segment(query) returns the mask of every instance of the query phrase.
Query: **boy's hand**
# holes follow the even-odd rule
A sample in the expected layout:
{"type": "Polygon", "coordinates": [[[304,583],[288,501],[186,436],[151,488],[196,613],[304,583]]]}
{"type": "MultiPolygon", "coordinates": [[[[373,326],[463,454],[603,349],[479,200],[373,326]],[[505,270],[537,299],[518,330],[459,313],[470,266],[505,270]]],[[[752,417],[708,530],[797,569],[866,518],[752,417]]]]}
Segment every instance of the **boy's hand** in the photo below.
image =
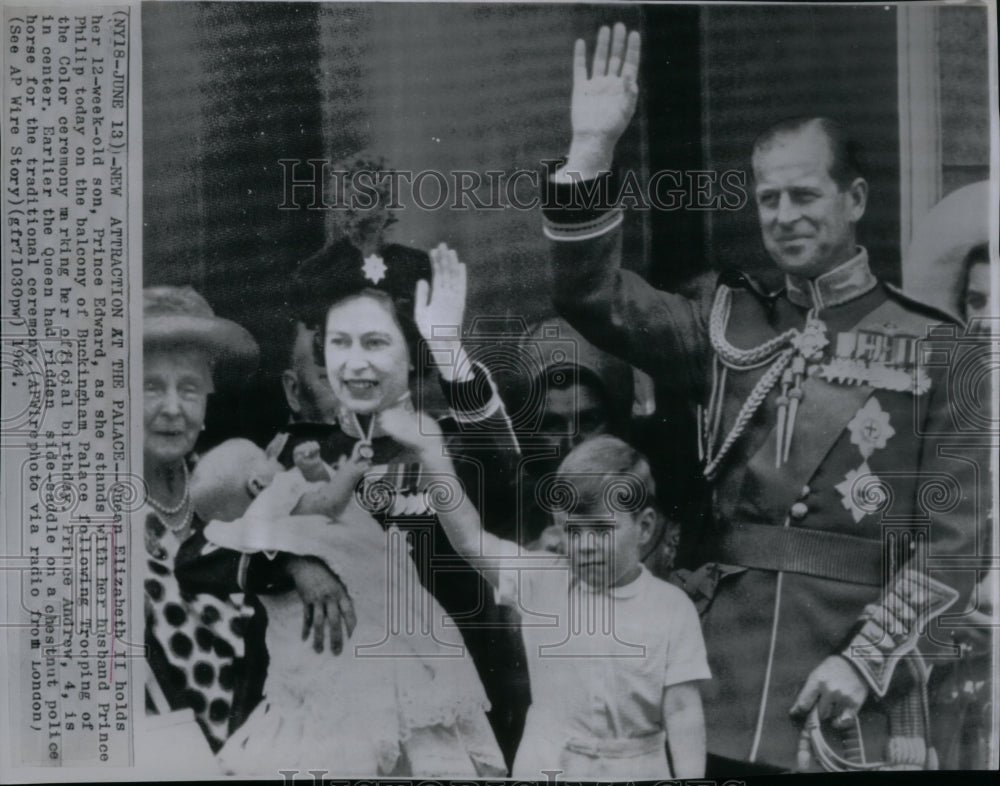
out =
{"type": "Polygon", "coordinates": [[[673,777],[685,779],[700,778],[705,775],[706,755],[706,743],[704,717],[698,683],[693,681],[669,686],[664,689],[662,703],[662,714],[670,752],[673,763],[673,777]]]}

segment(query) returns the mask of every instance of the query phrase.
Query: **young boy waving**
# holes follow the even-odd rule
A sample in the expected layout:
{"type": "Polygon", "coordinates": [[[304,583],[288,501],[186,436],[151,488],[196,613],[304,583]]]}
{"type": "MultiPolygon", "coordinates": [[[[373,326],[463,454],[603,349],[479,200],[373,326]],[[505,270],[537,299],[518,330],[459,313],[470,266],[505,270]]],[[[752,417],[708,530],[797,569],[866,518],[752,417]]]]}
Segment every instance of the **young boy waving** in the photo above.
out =
{"type": "MultiPolygon", "coordinates": [[[[653,481],[645,458],[620,439],[604,436],[583,442],[568,455],[550,483],[540,485],[537,502],[550,510],[567,533],[566,555],[528,551],[483,531],[478,513],[459,488],[429,494],[453,546],[496,587],[501,601],[515,605],[521,613],[533,701],[511,774],[517,779],[628,780],[701,777],[705,767],[705,733],[698,681],[710,677],[698,616],[692,603],[681,590],[652,576],[640,563],[640,554],[656,527],[653,481]]],[[[446,482],[455,472],[450,459],[422,421],[422,429],[411,423],[385,424],[397,439],[408,441],[423,454],[422,461],[446,482]]]]}

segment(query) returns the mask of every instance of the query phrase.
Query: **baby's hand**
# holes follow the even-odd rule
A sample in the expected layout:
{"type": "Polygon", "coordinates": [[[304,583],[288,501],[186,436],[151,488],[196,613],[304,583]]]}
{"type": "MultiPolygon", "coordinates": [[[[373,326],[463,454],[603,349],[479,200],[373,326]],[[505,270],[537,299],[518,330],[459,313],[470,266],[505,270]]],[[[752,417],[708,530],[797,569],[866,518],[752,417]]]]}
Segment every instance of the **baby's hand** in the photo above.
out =
{"type": "Polygon", "coordinates": [[[332,478],[305,494],[295,512],[319,512],[334,520],[342,513],[352,498],[352,494],[359,481],[371,466],[372,451],[370,443],[360,441],[355,444],[350,456],[341,456],[336,466],[336,470],[332,478]]]}
{"type": "MultiPolygon", "coordinates": [[[[342,513],[352,497],[352,493],[359,480],[371,466],[371,447],[369,443],[357,442],[349,458],[341,455],[332,478],[324,469],[324,474],[320,481],[309,488],[301,497],[291,514],[319,514],[335,519],[342,513]]],[[[305,476],[305,470],[296,455],[296,464],[305,476]]]]}
{"type": "Polygon", "coordinates": [[[568,551],[567,534],[565,529],[561,526],[553,524],[543,530],[533,548],[540,550],[548,551],[557,554],[566,555],[568,551]]]}
{"type": "Polygon", "coordinates": [[[350,457],[341,456],[336,468],[338,476],[344,474],[346,479],[350,479],[353,485],[372,466],[373,449],[369,442],[359,441],[354,444],[350,457]]]}
{"type": "Polygon", "coordinates": [[[320,454],[320,449],[318,443],[314,441],[309,441],[297,445],[293,450],[293,460],[295,465],[301,472],[304,478],[310,482],[324,482],[330,480],[329,474],[324,467],[320,454]]]}

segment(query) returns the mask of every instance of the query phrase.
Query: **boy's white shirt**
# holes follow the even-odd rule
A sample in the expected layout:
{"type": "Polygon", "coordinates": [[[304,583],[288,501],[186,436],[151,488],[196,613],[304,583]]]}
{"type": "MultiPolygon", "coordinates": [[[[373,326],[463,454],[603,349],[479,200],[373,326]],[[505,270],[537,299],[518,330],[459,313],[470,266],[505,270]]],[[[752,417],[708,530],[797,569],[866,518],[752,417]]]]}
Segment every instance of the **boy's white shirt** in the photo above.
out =
{"type": "Polygon", "coordinates": [[[551,718],[556,737],[629,737],[662,728],[661,703],[663,689],[675,684],[711,678],[696,609],[681,589],[655,578],[643,567],[637,579],[619,587],[596,588],[571,578],[568,556],[528,550],[484,532],[482,539],[483,564],[497,570],[496,600],[519,610],[532,680],[544,683],[530,712],[551,718]]]}

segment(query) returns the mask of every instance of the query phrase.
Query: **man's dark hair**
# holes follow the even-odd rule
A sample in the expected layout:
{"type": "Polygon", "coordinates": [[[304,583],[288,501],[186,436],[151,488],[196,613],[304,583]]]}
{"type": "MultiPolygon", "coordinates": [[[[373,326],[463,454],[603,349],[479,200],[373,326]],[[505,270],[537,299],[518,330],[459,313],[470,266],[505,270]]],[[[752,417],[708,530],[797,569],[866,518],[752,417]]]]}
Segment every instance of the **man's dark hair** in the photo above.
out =
{"type": "Polygon", "coordinates": [[[841,190],[847,189],[856,178],[866,176],[861,147],[854,139],[850,138],[843,126],[837,121],[827,117],[797,117],[784,119],[773,125],[756,137],[752,149],[753,155],[770,147],[778,136],[798,132],[812,125],[821,130],[827,139],[832,156],[829,170],[829,174],[841,190]]]}

